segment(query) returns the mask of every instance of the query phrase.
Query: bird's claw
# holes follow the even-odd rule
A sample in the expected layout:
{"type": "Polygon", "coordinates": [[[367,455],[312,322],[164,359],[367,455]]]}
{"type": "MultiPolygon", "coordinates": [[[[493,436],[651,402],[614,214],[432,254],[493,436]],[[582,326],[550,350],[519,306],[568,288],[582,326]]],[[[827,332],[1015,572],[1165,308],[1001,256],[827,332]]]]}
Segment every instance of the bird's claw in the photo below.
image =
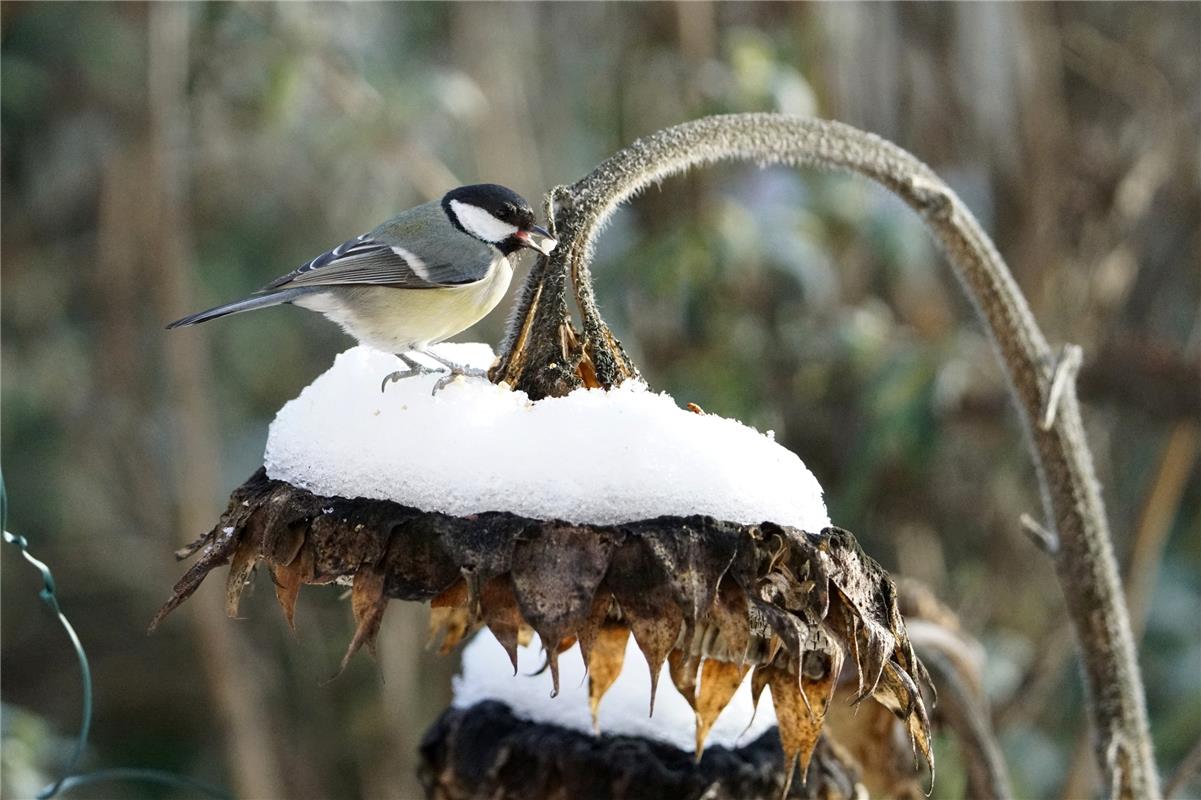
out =
{"type": "Polygon", "coordinates": [[[488,375],[486,370],[472,367],[458,366],[460,367],[452,368],[450,372],[442,377],[434,384],[431,395],[435,396],[440,391],[460,376],[475,378],[482,378],[487,379],[488,375]]]}
{"type": "Polygon", "coordinates": [[[435,395],[460,376],[475,378],[487,378],[487,371],[479,368],[456,365],[446,370],[438,369],[421,366],[413,366],[408,369],[395,371],[385,376],[381,383],[381,392],[385,391],[389,383],[395,383],[408,378],[429,374],[441,374],[442,376],[433,386],[431,394],[435,395]]]}
{"type": "Polygon", "coordinates": [[[407,378],[428,374],[435,374],[442,373],[444,370],[435,369],[422,366],[417,366],[408,369],[395,371],[385,376],[381,383],[381,393],[385,391],[389,382],[395,383],[407,378]]]}

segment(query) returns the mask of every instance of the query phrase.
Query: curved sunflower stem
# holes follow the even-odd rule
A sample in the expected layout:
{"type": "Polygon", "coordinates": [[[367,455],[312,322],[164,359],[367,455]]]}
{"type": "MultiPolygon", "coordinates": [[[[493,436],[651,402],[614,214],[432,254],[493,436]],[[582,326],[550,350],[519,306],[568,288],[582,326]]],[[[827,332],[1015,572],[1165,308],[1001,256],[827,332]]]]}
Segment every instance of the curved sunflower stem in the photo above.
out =
{"type": "Polygon", "coordinates": [[[971,212],[941,179],[911,154],[876,136],[836,122],[774,114],[739,114],[704,118],[657,132],[619,151],[574,185],[556,188],[547,198],[548,218],[560,243],[549,258],[540,258],[527,279],[492,377],[537,397],[561,395],[585,384],[611,388],[639,374],[596,310],[589,268],[597,235],[620,204],[655,183],[692,167],[727,161],[839,168],[870,178],[895,193],[920,215],[944,252],[993,341],[1021,419],[1040,480],[1046,516],[1059,545],[1051,556],[1062,588],[1084,670],[1097,761],[1114,797],[1159,798],[1160,790],[1148,729],[1143,689],[1105,512],[1080,416],[1073,374],[1049,347],[1009,269],[971,212]],[[572,323],[568,297],[570,283],[583,328],[578,333],[572,323]]]}

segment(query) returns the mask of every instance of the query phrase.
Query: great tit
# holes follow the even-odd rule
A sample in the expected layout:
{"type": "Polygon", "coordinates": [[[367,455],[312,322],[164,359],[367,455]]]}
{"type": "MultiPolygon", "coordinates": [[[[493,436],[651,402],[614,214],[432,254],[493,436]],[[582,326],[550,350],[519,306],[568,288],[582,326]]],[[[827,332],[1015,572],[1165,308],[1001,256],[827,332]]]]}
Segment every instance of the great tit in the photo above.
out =
{"type": "Polygon", "coordinates": [[[443,198],[403,212],[369,232],[341,244],[265,286],[251,297],[192,314],[169,324],[168,329],[196,324],[227,315],[283,304],[292,304],[322,313],[362,343],[397,355],[408,369],[385,376],[382,386],[407,377],[434,372],[411,358],[410,353],[425,355],[451,371],[435,385],[435,392],[457,375],[484,376],[485,371],[450,362],[429,350],[429,346],[461,332],[488,314],[504,296],[513,274],[507,257],[524,247],[549,255],[558,242],[536,223],[528,202],[510,189],[493,183],[462,186],[447,193],[443,198]]]}

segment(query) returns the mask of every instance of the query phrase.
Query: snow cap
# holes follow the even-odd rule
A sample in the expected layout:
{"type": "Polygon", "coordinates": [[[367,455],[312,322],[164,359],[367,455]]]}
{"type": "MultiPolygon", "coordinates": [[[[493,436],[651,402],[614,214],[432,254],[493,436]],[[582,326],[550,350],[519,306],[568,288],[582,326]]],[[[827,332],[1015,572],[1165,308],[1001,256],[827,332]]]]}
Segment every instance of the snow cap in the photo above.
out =
{"type": "MultiPolygon", "coordinates": [[[[437,374],[408,378],[379,391],[383,376],[404,367],[397,357],[359,345],[337,356],[333,366],[282,408],[270,428],[265,457],[268,475],[319,495],[390,500],[419,509],[461,516],[488,511],[505,511],[538,519],[558,519],[577,524],[613,524],[670,515],[707,515],[728,522],[751,524],[767,521],[815,532],[830,525],[820,485],[798,457],[772,438],[736,421],[680,408],[672,398],[633,381],[609,391],[579,389],[566,396],[533,402],[523,393],[479,379],[460,378],[432,397],[431,390],[437,374]]],[[[435,352],[455,362],[486,368],[493,360],[492,350],[483,344],[442,344],[435,352]]]]}

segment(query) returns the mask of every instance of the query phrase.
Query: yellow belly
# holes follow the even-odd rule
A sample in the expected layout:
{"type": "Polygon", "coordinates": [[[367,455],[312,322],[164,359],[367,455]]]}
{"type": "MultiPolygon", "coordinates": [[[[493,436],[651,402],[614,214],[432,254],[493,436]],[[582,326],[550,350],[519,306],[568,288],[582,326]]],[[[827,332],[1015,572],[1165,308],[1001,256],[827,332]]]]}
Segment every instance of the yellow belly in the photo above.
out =
{"type": "Polygon", "coordinates": [[[293,304],[324,314],[363,344],[388,352],[401,353],[441,341],[468,328],[493,310],[507,292],[513,269],[506,258],[501,258],[485,279],[469,285],[432,289],[406,289],[383,286],[351,285],[332,287],[327,291],[296,299],[293,304]]]}

